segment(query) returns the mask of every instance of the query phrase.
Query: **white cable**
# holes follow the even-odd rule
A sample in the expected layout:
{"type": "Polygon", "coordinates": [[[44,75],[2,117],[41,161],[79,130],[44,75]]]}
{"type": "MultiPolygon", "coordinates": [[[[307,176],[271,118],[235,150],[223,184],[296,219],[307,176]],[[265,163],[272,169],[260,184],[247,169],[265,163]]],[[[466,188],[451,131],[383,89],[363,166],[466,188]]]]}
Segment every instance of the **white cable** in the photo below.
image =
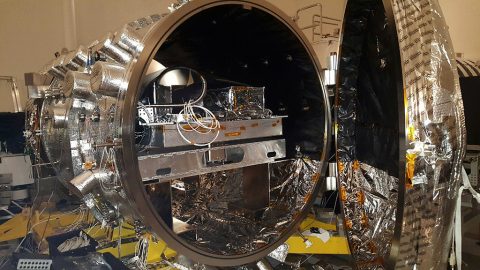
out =
{"type": "Polygon", "coordinates": [[[187,267],[186,267],[178,263],[174,263],[167,261],[169,260],[164,260],[162,261],[170,267],[174,269],[183,270],[187,270],[192,269],[187,267]]]}
{"type": "Polygon", "coordinates": [[[136,246],[135,249],[135,256],[132,258],[139,269],[143,270],[147,270],[148,269],[147,264],[148,248],[149,244],[148,238],[144,236],[138,241],[136,246]]]}
{"type": "Polygon", "coordinates": [[[120,186],[121,184],[118,177],[120,174],[118,167],[116,163],[116,156],[115,152],[113,148],[110,149],[111,155],[111,160],[112,160],[115,171],[115,173],[113,179],[113,183],[111,183],[115,186],[120,186]]]}
{"type": "MultiPolygon", "coordinates": [[[[35,227],[43,223],[50,221],[52,218],[50,217],[45,219],[44,219],[32,225],[29,230],[26,234],[24,238],[21,241],[15,250],[16,253],[21,246],[27,237],[29,233],[31,233],[35,227]]],[[[61,217],[62,216],[74,213],[78,211],[80,209],[78,208],[68,212],[67,212],[55,217],[54,220],[55,220],[61,217]]]]}
{"type": "Polygon", "coordinates": [[[182,130],[187,131],[196,131],[201,134],[205,134],[209,133],[209,131],[217,129],[220,125],[215,116],[211,111],[204,107],[196,105],[192,105],[189,101],[189,103],[186,103],[184,108],[179,114],[177,120],[183,115],[186,115],[186,120],[188,125],[190,126],[191,130],[189,130],[182,128],[182,130]],[[211,121],[209,126],[204,125],[201,119],[198,119],[194,111],[194,107],[204,111],[206,115],[206,118],[214,119],[211,121]],[[199,126],[207,130],[207,132],[203,132],[199,130],[199,126]],[[193,124],[197,125],[196,126],[192,126],[190,119],[193,119],[193,124]]]}
{"type": "Polygon", "coordinates": [[[88,229],[87,234],[91,235],[90,234],[90,233],[93,229],[94,228],[100,223],[98,221],[96,222],[89,228],[88,229]]]}
{"type": "Polygon", "coordinates": [[[469,190],[472,195],[474,199],[476,199],[479,204],[480,202],[480,194],[474,190],[471,184],[468,176],[464,167],[462,167],[462,175],[463,185],[459,189],[456,205],[455,215],[454,222],[454,233],[453,238],[455,245],[454,251],[456,259],[455,261],[457,266],[457,270],[461,270],[462,266],[462,234],[461,227],[462,225],[461,216],[462,194],[464,190],[469,190]]]}
{"type": "Polygon", "coordinates": [[[57,248],[60,252],[64,252],[77,249],[79,248],[88,246],[90,244],[90,240],[87,238],[85,234],[81,234],[78,236],[76,236],[66,240],[57,247],[57,248]]]}
{"type": "Polygon", "coordinates": [[[462,168],[463,184],[465,188],[465,189],[469,190],[473,197],[479,204],[480,202],[480,193],[479,193],[473,188],[471,184],[468,176],[466,172],[465,168],[462,168]]]}
{"type": "Polygon", "coordinates": [[[218,138],[220,131],[220,123],[212,112],[206,108],[201,106],[196,105],[192,105],[190,100],[179,113],[177,117],[176,126],[178,132],[183,140],[190,144],[197,146],[209,146],[218,138]],[[187,139],[183,132],[194,132],[201,135],[211,134],[209,133],[215,132],[215,135],[213,139],[206,143],[197,143],[187,139]],[[205,116],[208,120],[207,121],[198,118],[193,109],[198,109],[204,112],[205,116]],[[190,129],[187,129],[181,126],[182,119],[188,125],[190,129]]]}

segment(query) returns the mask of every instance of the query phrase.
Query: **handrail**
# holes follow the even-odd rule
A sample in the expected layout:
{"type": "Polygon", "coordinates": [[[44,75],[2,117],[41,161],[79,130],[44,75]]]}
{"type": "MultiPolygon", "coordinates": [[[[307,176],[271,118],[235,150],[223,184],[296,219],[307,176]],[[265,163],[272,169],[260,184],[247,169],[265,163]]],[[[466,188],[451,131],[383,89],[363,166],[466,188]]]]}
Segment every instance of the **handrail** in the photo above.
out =
{"type": "Polygon", "coordinates": [[[342,20],[326,16],[323,16],[323,5],[320,3],[316,3],[314,4],[308,5],[297,10],[296,15],[292,19],[297,23],[300,18],[301,13],[314,8],[319,8],[320,14],[314,14],[312,17],[312,22],[310,25],[304,26],[299,29],[304,30],[312,29],[312,43],[317,43],[321,41],[327,39],[330,43],[332,36],[330,34],[324,35],[323,30],[323,25],[328,25],[339,26],[342,20]],[[320,41],[315,41],[315,36],[320,36],[320,41]],[[320,27],[320,32],[315,32],[315,28],[320,27]]]}

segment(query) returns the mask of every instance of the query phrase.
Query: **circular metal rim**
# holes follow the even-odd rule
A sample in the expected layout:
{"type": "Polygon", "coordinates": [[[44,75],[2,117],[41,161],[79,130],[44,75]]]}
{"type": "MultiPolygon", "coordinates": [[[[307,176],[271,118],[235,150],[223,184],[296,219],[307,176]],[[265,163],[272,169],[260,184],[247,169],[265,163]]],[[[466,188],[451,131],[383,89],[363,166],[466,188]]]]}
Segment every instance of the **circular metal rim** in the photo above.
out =
{"type": "MultiPolygon", "coordinates": [[[[322,162],[321,177],[324,177],[326,169],[326,160],[331,143],[331,118],[330,105],[327,92],[322,83],[321,67],[314,50],[307,38],[294,22],[278,8],[264,0],[205,0],[190,2],[166,17],[151,31],[146,39],[144,50],[137,59],[134,66],[127,75],[130,79],[125,98],[123,111],[121,115],[122,119],[122,148],[125,171],[122,177],[124,186],[129,197],[137,205],[136,209],[156,234],[176,251],[192,259],[205,264],[220,266],[233,266],[251,263],[264,257],[276,248],[279,243],[283,243],[296,229],[298,225],[307,215],[309,211],[302,211],[291,223],[284,234],[273,243],[259,249],[252,253],[228,256],[209,253],[190,244],[173,232],[158,215],[153,207],[149,202],[142,182],[140,174],[133,135],[136,110],[136,103],[138,99],[140,83],[154,55],[166,39],[175,29],[192,16],[210,8],[217,6],[232,4],[243,5],[249,8],[256,8],[276,18],[292,31],[305,48],[317,72],[324,98],[325,116],[324,151],[319,158],[322,162]]],[[[315,196],[311,196],[304,209],[309,208],[313,205],[315,196]]],[[[317,184],[312,194],[316,196],[321,186],[317,184]]]]}

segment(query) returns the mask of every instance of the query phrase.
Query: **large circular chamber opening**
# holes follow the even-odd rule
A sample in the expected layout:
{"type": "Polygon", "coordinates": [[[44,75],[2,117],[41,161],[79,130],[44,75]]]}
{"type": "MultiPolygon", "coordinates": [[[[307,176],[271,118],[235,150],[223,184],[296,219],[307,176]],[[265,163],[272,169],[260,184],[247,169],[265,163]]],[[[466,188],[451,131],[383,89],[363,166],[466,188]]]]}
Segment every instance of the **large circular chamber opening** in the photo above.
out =
{"type": "Polygon", "coordinates": [[[330,114],[328,102],[319,75],[321,70],[312,49],[296,26],[276,8],[263,2],[235,1],[194,1],[168,16],[150,31],[145,42],[145,48],[131,69],[132,75],[124,98],[125,106],[122,113],[122,149],[119,155],[127,181],[123,182],[145,226],[177,251],[195,260],[214,265],[239,265],[258,260],[265,256],[288,237],[307,213],[317,193],[329,144],[330,114]]]}

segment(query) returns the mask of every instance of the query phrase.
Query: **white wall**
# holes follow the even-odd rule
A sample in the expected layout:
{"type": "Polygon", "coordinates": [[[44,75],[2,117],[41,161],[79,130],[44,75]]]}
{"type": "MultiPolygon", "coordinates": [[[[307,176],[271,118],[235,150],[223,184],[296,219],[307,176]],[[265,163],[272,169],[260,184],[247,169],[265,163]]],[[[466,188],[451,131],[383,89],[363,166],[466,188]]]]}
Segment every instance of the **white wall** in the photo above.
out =
{"type": "MultiPolygon", "coordinates": [[[[39,70],[46,62],[54,57],[54,52],[64,47],[63,12],[62,0],[0,0],[0,75],[5,76],[13,76],[16,78],[22,102],[24,103],[26,99],[26,91],[24,85],[23,74],[26,72],[39,70]]],[[[11,93],[0,93],[0,111],[13,111],[13,104],[11,93]]]]}
{"type": "Polygon", "coordinates": [[[452,40],[455,52],[460,53],[464,53],[464,58],[475,60],[480,60],[480,34],[478,29],[480,28],[480,0],[439,0],[443,12],[447,23],[452,40]]]}
{"type": "MultiPolygon", "coordinates": [[[[94,40],[100,38],[108,32],[117,29],[129,21],[148,15],[167,11],[167,5],[173,1],[165,0],[49,0],[0,0],[0,75],[7,76],[14,76],[17,81],[23,108],[27,95],[26,88],[24,84],[24,73],[38,71],[49,61],[54,58],[54,53],[64,48],[71,50],[81,45],[88,45],[94,40]]],[[[10,93],[0,93],[0,111],[13,111],[13,103],[10,93]]]]}
{"type": "MultiPolygon", "coordinates": [[[[38,71],[50,60],[54,58],[54,53],[64,48],[73,49],[80,45],[88,45],[94,40],[102,37],[108,32],[119,28],[124,24],[131,21],[151,14],[167,12],[167,6],[175,0],[25,0],[0,0],[0,76],[14,76],[17,82],[23,107],[27,96],[24,84],[24,73],[38,71]]],[[[297,6],[297,0],[268,0],[289,14],[294,14],[297,6]]],[[[13,111],[13,105],[11,93],[0,93],[0,111],[13,111]]]]}
{"type": "Polygon", "coordinates": [[[97,0],[76,0],[76,4],[78,43],[77,45],[87,45],[96,39],[101,39],[108,31],[112,32],[129,22],[148,15],[164,13],[168,11],[167,6],[174,1],[160,0],[105,0],[101,1],[97,0]]]}

